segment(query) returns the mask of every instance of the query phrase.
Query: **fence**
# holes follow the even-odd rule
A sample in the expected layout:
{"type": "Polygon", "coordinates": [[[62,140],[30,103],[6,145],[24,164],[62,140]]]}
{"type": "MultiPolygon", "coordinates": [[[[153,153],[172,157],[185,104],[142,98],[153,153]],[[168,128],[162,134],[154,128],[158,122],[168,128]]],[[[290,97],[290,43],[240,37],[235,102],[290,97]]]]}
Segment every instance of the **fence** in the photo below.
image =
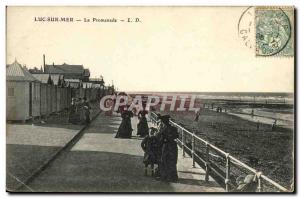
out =
{"type": "MultiPolygon", "coordinates": [[[[195,167],[195,163],[199,164],[201,167],[205,168],[206,173],[205,178],[206,181],[209,181],[209,176],[212,176],[224,186],[227,192],[237,187],[236,179],[236,175],[247,174],[254,174],[257,179],[257,192],[263,192],[274,191],[289,192],[286,188],[277,183],[253,168],[250,167],[244,163],[222,150],[211,144],[207,141],[199,137],[173,121],[170,121],[171,125],[177,128],[179,132],[179,137],[177,140],[178,144],[182,147],[182,154],[185,158],[186,153],[190,155],[192,159],[192,166],[195,167]]],[[[151,111],[150,118],[152,123],[156,125],[158,121],[157,114],[151,111]]]]}

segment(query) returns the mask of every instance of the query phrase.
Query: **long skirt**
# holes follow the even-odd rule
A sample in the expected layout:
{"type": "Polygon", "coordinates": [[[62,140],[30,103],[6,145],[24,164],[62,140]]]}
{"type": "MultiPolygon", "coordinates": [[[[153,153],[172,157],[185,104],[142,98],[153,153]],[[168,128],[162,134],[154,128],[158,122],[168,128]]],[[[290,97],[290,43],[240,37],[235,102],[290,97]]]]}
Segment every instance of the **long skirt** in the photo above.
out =
{"type": "Polygon", "coordinates": [[[137,126],[137,135],[141,135],[139,136],[144,137],[147,135],[148,135],[149,131],[148,123],[146,118],[144,117],[142,117],[139,122],[137,126]]]}
{"type": "Polygon", "coordinates": [[[177,164],[178,150],[176,142],[168,142],[163,145],[162,152],[160,167],[160,169],[161,179],[167,181],[175,181],[178,179],[177,168],[177,164]]]}
{"type": "Polygon", "coordinates": [[[127,118],[123,119],[118,129],[118,131],[115,137],[116,138],[131,138],[133,129],[132,129],[131,125],[131,121],[130,118],[127,118]]]}

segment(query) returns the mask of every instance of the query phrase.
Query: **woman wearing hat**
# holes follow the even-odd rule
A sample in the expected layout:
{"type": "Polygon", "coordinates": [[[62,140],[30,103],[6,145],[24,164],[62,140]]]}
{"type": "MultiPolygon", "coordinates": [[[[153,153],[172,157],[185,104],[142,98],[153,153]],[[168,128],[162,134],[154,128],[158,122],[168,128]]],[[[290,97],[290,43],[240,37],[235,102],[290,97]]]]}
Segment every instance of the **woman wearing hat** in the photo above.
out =
{"type": "Polygon", "coordinates": [[[137,135],[139,135],[141,137],[145,137],[149,132],[149,128],[146,116],[146,114],[147,114],[149,113],[145,110],[143,110],[138,113],[139,124],[138,122],[137,127],[137,135]]]}
{"type": "Polygon", "coordinates": [[[131,119],[133,117],[133,113],[131,111],[125,110],[124,110],[121,116],[122,117],[122,121],[118,129],[118,131],[115,137],[116,138],[131,138],[133,129],[132,130],[131,119]]]}
{"type": "Polygon", "coordinates": [[[177,128],[171,126],[169,121],[170,117],[170,116],[166,115],[164,116],[160,116],[159,118],[161,121],[161,129],[160,127],[161,137],[162,149],[160,167],[159,166],[161,179],[162,180],[170,182],[174,182],[178,180],[177,169],[177,159],[178,153],[177,142],[175,141],[178,137],[178,135],[177,128]]]}

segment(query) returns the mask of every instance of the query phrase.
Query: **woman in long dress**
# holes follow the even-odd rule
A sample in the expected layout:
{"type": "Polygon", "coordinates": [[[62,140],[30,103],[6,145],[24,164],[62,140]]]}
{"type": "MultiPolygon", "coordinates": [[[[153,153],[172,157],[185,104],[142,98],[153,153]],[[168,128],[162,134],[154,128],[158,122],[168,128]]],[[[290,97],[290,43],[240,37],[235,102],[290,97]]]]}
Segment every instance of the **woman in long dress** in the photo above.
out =
{"type": "Polygon", "coordinates": [[[122,119],[122,121],[118,129],[118,131],[115,137],[116,138],[131,138],[133,129],[132,130],[131,119],[133,117],[133,113],[130,111],[126,110],[125,109],[121,115],[122,119]]]}
{"type": "Polygon", "coordinates": [[[167,181],[170,182],[176,182],[178,179],[177,168],[177,164],[178,150],[176,141],[175,141],[178,137],[178,133],[176,128],[170,125],[169,120],[170,116],[163,116],[160,118],[163,126],[162,125],[161,132],[162,152],[161,156],[160,171],[161,180],[167,181]]]}
{"type": "Polygon", "coordinates": [[[146,114],[147,114],[149,113],[145,110],[141,111],[138,114],[139,123],[137,125],[137,135],[139,135],[141,137],[145,137],[149,132],[149,128],[146,116],[146,114]]]}

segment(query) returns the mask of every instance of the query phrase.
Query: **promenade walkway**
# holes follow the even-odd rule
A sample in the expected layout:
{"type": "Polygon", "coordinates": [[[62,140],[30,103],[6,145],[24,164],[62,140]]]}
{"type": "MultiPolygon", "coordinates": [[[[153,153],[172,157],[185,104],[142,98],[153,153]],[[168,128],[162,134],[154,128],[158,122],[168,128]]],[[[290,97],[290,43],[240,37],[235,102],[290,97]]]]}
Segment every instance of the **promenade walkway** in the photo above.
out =
{"type": "Polygon", "coordinates": [[[177,183],[168,183],[160,181],[156,181],[153,177],[148,176],[144,176],[144,167],[142,162],[143,156],[143,152],[140,146],[141,139],[136,136],[136,129],[137,117],[132,118],[132,125],[134,130],[132,139],[118,139],[114,138],[121,120],[120,116],[115,115],[111,116],[107,116],[100,114],[84,132],[83,136],[73,146],[62,153],[42,172],[20,191],[27,191],[29,190],[42,192],[46,191],[51,192],[224,192],[224,188],[220,187],[211,177],[209,182],[204,181],[205,174],[204,170],[198,167],[192,168],[191,158],[178,156],[178,167],[179,179],[177,183]]]}

